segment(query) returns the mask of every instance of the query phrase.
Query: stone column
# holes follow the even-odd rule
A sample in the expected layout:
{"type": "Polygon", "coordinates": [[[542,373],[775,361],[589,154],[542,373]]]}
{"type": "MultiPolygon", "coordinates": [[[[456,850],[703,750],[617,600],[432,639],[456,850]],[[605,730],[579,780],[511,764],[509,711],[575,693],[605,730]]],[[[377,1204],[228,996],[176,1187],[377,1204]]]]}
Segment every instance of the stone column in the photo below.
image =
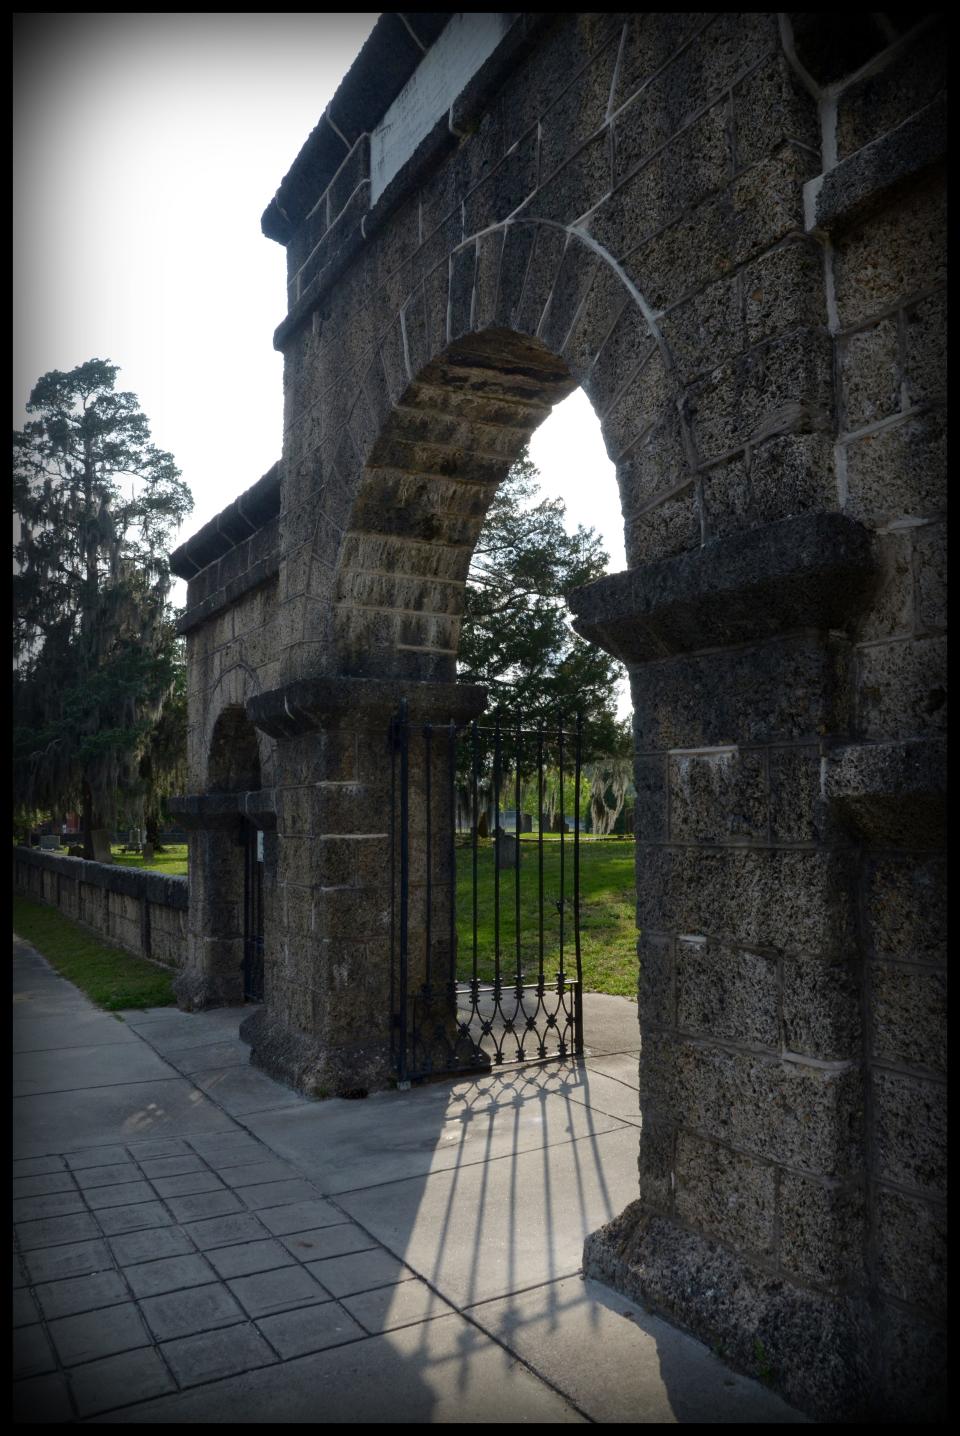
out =
{"type": "MultiPolygon", "coordinates": [[[[173,984],[179,1007],[189,1011],[244,1002],[243,970],[244,956],[244,817],[265,830],[275,825],[272,790],[189,795],[169,800],[168,807],[189,833],[189,891],[187,961],[173,984]]],[[[273,884],[269,880],[270,857],[273,851],[272,842],[265,853],[267,863],[264,886],[265,934],[269,934],[273,884]]]]}
{"type": "MultiPolygon", "coordinates": [[[[253,722],[276,740],[277,886],[264,1007],[246,1021],[241,1033],[250,1043],[253,1063],[309,1095],[320,1097],[386,1088],[396,1076],[396,1040],[393,1017],[397,1007],[395,960],[398,868],[391,805],[394,764],[390,725],[405,697],[411,726],[473,718],[485,704],[485,691],[456,685],[339,677],[304,680],[249,700],[246,711],[253,722]]],[[[425,866],[424,771],[421,751],[410,764],[411,819],[409,824],[411,953],[423,957],[422,907],[425,866]]],[[[435,784],[433,838],[435,854],[443,852],[447,820],[435,784]]],[[[434,890],[438,955],[449,886],[439,881],[434,890]]],[[[418,985],[423,973],[412,965],[411,982],[418,985]]]]}
{"type": "Polygon", "coordinates": [[[585,1270],[677,1319],[747,1370],[766,1360],[795,1400],[827,1410],[864,1386],[858,1312],[843,1298],[852,1284],[864,1285],[865,1126],[861,1019],[863,968],[855,888],[856,844],[827,798],[823,779],[832,752],[850,741],[855,721],[848,630],[875,588],[872,542],[863,527],[839,514],[819,513],[733,536],[689,554],[601,580],[572,596],[578,631],[626,661],[632,676],[636,747],[641,1136],[639,1200],[585,1243],[585,1270]]]}

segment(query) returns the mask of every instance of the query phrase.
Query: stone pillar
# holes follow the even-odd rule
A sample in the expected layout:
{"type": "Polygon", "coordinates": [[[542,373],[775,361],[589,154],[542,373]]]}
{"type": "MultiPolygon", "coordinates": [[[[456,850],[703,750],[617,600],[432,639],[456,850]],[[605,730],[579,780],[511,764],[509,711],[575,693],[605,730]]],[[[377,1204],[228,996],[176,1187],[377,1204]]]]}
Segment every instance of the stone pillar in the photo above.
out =
{"type": "Polygon", "coordinates": [[[781,521],[580,589],[572,598],[577,630],[627,662],[632,674],[636,747],[641,1136],[639,1200],[586,1242],[584,1270],[678,1320],[748,1371],[766,1363],[793,1399],[820,1409],[843,1408],[865,1383],[861,1312],[845,1298],[852,1285],[864,1288],[865,1131],[862,1002],[863,964],[856,893],[856,845],[824,788],[832,754],[852,740],[854,714],[848,628],[875,588],[875,554],[865,529],[837,513],[781,521]]]}
{"type": "MultiPolygon", "coordinates": [[[[264,829],[275,823],[272,790],[189,795],[169,800],[169,809],[189,832],[189,891],[187,961],[173,983],[179,1007],[189,1011],[244,1002],[243,970],[244,956],[244,817],[264,829]]],[[[265,856],[268,865],[264,875],[265,934],[269,935],[273,884],[269,880],[271,845],[265,856]]]]}
{"type": "MultiPolygon", "coordinates": [[[[241,1034],[250,1042],[252,1063],[307,1094],[322,1097],[387,1087],[396,1076],[394,1012],[398,1010],[391,936],[396,940],[398,863],[395,853],[391,804],[395,770],[390,725],[405,697],[412,730],[426,722],[464,721],[483,709],[484,691],[450,684],[352,678],[321,678],[297,682],[249,700],[246,713],[255,724],[276,739],[277,884],[264,1007],[245,1022],[241,1034]]],[[[425,813],[423,748],[413,744],[410,767],[410,948],[416,962],[424,952],[425,813]]],[[[442,801],[440,754],[432,764],[434,872],[440,874],[449,818],[442,801]]],[[[435,956],[442,959],[449,886],[441,880],[433,887],[435,956]]],[[[417,986],[423,974],[414,964],[410,983],[417,986]]]]}

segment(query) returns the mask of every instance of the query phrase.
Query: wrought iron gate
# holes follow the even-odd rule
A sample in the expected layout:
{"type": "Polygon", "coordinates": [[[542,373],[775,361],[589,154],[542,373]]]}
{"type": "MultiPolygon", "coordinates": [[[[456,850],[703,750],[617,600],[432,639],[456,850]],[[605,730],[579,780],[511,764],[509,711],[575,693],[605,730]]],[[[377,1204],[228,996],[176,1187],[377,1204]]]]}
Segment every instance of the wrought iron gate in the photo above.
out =
{"type": "Polygon", "coordinates": [[[391,985],[393,1053],[400,1085],[435,1074],[581,1055],[583,1042],[580,936],[580,849],[581,723],[574,729],[535,727],[411,723],[405,701],[392,722],[391,849],[391,985]],[[501,800],[513,796],[513,817],[501,812],[501,800]],[[523,814],[524,801],[536,811],[523,814]]]}
{"type": "Polygon", "coordinates": [[[244,996],[247,1000],[262,1001],[264,993],[264,936],[263,903],[263,833],[251,823],[243,819],[244,875],[244,996]]]}

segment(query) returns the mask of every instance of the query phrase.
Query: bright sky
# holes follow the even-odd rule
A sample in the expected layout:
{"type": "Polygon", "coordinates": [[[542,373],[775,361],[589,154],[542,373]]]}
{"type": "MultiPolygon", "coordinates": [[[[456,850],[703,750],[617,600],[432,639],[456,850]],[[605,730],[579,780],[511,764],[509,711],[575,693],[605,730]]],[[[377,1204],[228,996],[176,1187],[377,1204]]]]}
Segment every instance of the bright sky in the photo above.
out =
{"type": "MultiPolygon", "coordinates": [[[[25,401],[38,376],[52,369],[68,370],[94,356],[119,365],[118,385],[137,393],[157,444],[173,453],[194,496],[195,508],[179,538],[188,537],[279,459],[282,445],[282,357],[272,348],[272,334],[285,309],[285,250],[260,234],[259,217],[373,26],[377,14],[20,14],[15,21],[14,118],[14,427],[23,426],[25,401]]],[[[570,522],[595,527],[604,537],[614,571],[625,567],[621,516],[615,480],[590,404],[579,390],[539,429],[530,447],[547,492],[565,498],[570,522]]]]}

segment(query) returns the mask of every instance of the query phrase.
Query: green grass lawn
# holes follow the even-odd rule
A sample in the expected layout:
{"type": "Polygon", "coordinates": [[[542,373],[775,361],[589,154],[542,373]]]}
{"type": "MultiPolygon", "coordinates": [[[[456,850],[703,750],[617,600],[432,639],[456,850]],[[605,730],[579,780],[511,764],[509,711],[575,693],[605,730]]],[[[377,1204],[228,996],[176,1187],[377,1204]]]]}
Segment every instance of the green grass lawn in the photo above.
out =
{"type": "Polygon", "coordinates": [[[139,1009],[174,1004],[171,972],[121,949],[114,947],[51,907],[18,895],[13,902],[14,929],[18,936],[32,944],[62,976],[71,981],[95,1003],[106,1010],[139,1009]]]}
{"type": "Polygon", "coordinates": [[[186,875],[188,870],[188,850],[186,844],[165,845],[165,851],[155,854],[149,864],[144,863],[141,853],[124,853],[121,849],[122,845],[111,845],[111,851],[115,865],[131,867],[160,872],[167,876],[186,875]]]}
{"type": "MultiPolygon", "coordinates": [[[[580,900],[581,954],[584,990],[635,997],[637,978],[635,903],[634,843],[633,839],[580,842],[580,900]]],[[[529,838],[521,843],[520,910],[520,960],[526,981],[537,981],[539,965],[538,843],[529,838]]],[[[493,841],[479,843],[477,897],[477,971],[481,979],[490,980],[494,976],[495,916],[493,841]]],[[[550,981],[556,976],[560,953],[560,841],[547,841],[545,836],[543,857],[544,925],[544,976],[550,981]]],[[[462,979],[473,976],[473,905],[472,852],[468,844],[457,852],[458,976],[462,979]]],[[[516,970],[516,884],[513,870],[500,872],[500,931],[501,975],[508,980],[516,970]]],[[[569,837],[564,841],[564,968],[571,978],[575,975],[572,890],[574,845],[569,837]]]]}
{"type": "MultiPolygon", "coordinates": [[[[637,964],[635,918],[634,841],[627,839],[583,840],[580,845],[581,889],[581,955],[585,990],[636,997],[637,964]]],[[[539,956],[537,837],[528,835],[521,844],[521,962],[529,980],[537,980],[539,956]]],[[[494,976],[494,869],[493,840],[481,840],[478,851],[478,975],[486,981],[494,976]]],[[[544,834],[544,970],[549,981],[555,977],[559,956],[560,835],[544,834]]],[[[459,977],[468,979],[472,974],[472,855],[468,842],[457,851],[458,893],[459,977]]],[[[516,963],[514,873],[509,870],[500,874],[500,940],[502,976],[512,976],[516,963]]],[[[564,840],[565,891],[568,899],[564,917],[564,960],[567,973],[575,975],[572,921],[573,840],[570,834],[564,840]]],[[[165,853],[155,855],[148,868],[168,875],[187,874],[187,845],[171,845],[165,853]]],[[[117,865],[144,868],[143,858],[137,854],[124,854],[116,846],[112,849],[117,865]]]]}

